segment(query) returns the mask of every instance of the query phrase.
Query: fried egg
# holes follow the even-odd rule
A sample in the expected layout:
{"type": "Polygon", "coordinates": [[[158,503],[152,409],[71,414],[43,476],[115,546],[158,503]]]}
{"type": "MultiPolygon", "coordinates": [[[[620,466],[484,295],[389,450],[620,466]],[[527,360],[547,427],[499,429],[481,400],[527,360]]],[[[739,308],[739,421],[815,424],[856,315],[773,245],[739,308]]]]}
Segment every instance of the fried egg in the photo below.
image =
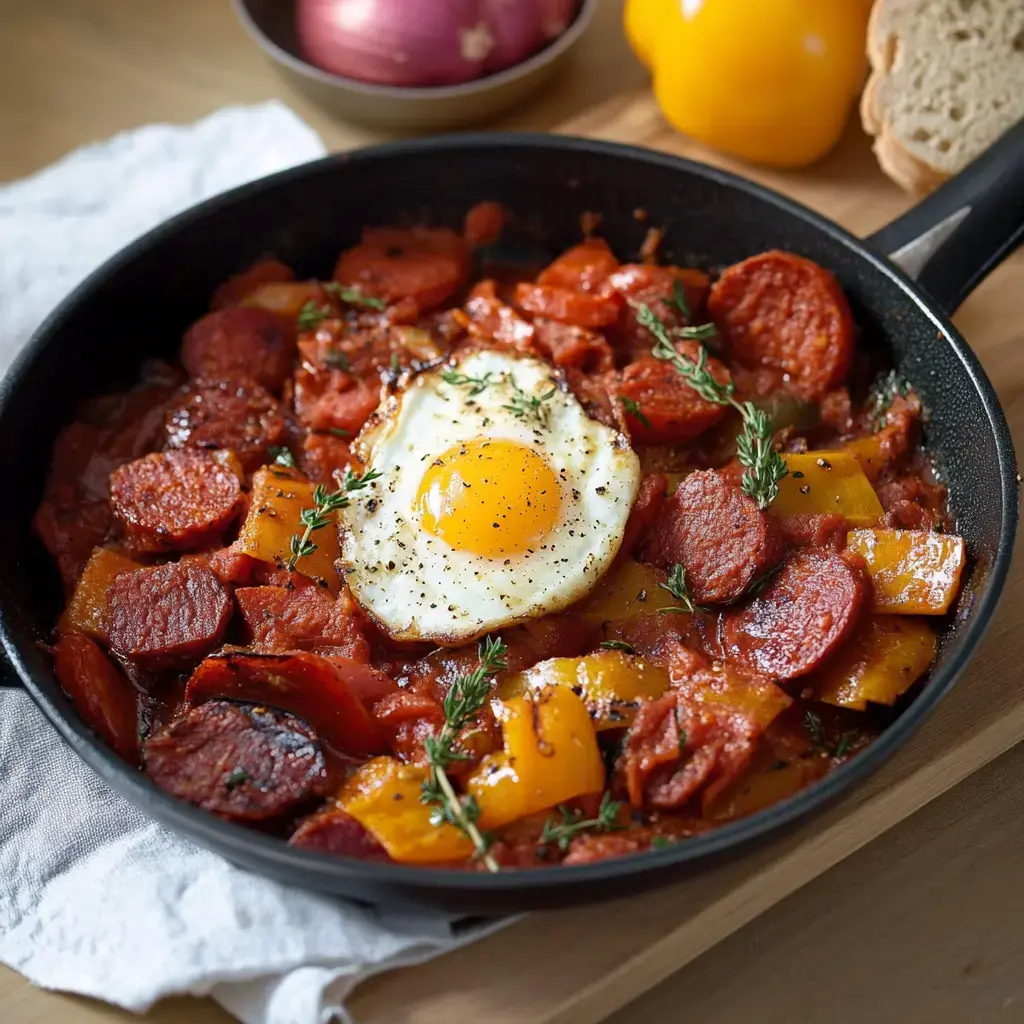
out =
{"type": "Polygon", "coordinates": [[[624,435],[590,417],[551,366],[537,360],[484,349],[467,355],[461,362],[422,372],[385,400],[353,445],[363,463],[380,475],[341,512],[341,568],[357,601],[392,638],[460,644],[502,627],[557,612],[587,594],[610,565],[619,548],[639,484],[640,463],[624,435]]]}

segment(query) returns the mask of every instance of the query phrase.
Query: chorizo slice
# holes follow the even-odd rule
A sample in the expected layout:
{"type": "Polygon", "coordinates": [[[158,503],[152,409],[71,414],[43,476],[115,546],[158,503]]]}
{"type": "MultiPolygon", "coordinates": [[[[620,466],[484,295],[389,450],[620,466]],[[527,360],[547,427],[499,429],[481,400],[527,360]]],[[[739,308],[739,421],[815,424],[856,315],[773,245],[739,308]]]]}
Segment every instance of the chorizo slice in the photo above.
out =
{"type": "Polygon", "coordinates": [[[240,306],[221,309],[206,315],[189,328],[182,341],[181,360],[191,378],[234,380],[249,377],[273,392],[279,390],[290,374],[295,350],[295,338],[293,326],[280,317],[264,309],[240,306]]]}
{"type": "Polygon", "coordinates": [[[669,642],[668,664],[673,686],[667,695],[642,704],[625,738],[614,772],[633,805],[673,811],[684,806],[700,791],[706,803],[741,774],[751,760],[758,740],[775,717],[791,704],[791,699],[774,683],[762,675],[749,675],[733,666],[715,664],[677,642],[669,642]]]}
{"type": "Polygon", "coordinates": [[[574,368],[589,374],[602,374],[614,369],[614,354],[608,342],[598,333],[589,329],[541,317],[534,320],[534,339],[537,349],[557,366],[563,368],[574,368]]]}
{"type": "Polygon", "coordinates": [[[452,297],[464,284],[470,270],[466,242],[451,229],[417,227],[406,229],[364,228],[360,244],[342,253],[334,269],[333,279],[341,285],[358,289],[367,295],[391,302],[404,298],[412,298],[423,312],[435,308],[452,297]]]}
{"type": "Polygon", "coordinates": [[[296,414],[305,426],[314,431],[338,431],[354,436],[380,403],[380,387],[343,371],[333,370],[312,370],[301,366],[295,373],[293,400],[296,414]]]}
{"type": "Polygon", "coordinates": [[[845,548],[849,524],[843,515],[836,513],[802,513],[780,518],[779,522],[785,545],[792,547],[803,547],[826,548],[837,552],[845,548]]]}
{"type": "Polygon", "coordinates": [[[559,287],[521,282],[516,286],[515,301],[518,307],[528,313],[581,327],[596,328],[607,326],[617,321],[622,301],[614,294],[590,294],[559,287]]]}
{"type": "Polygon", "coordinates": [[[275,259],[263,259],[253,264],[244,271],[231,277],[217,288],[211,300],[211,309],[215,311],[239,305],[249,295],[263,285],[294,282],[296,274],[289,266],[275,259]]]}
{"type": "Polygon", "coordinates": [[[260,651],[280,651],[329,647],[334,654],[366,663],[370,662],[370,649],[352,603],[344,598],[335,599],[330,593],[316,586],[291,589],[279,585],[238,588],[235,596],[249,635],[251,646],[260,651]]]}
{"type": "Polygon", "coordinates": [[[496,201],[482,201],[470,208],[465,215],[463,227],[463,238],[470,247],[492,244],[498,240],[511,215],[508,210],[496,201]]]}
{"type": "Polygon", "coordinates": [[[194,561],[140,569],[118,575],[108,588],[103,626],[112,650],[146,669],[187,668],[212,650],[220,643],[230,620],[232,608],[230,591],[209,568],[194,561]]]}
{"type": "Polygon", "coordinates": [[[266,707],[213,701],[191,709],[160,732],[149,737],[144,746],[145,771],[154,783],[169,794],[228,820],[246,823],[268,823],[296,812],[329,792],[331,781],[318,737],[306,723],[287,713],[266,707]]]}
{"type": "Polygon", "coordinates": [[[646,537],[660,517],[666,501],[669,484],[667,476],[659,471],[643,475],[636,499],[627,521],[620,550],[621,555],[631,558],[635,549],[646,537]]]}
{"type": "Polygon", "coordinates": [[[870,595],[870,588],[864,572],[836,553],[804,548],[793,551],[760,593],[744,606],[724,613],[720,626],[723,648],[730,659],[753,670],[784,680],[796,678],[814,670],[845,642],[851,634],[870,595]]]}
{"type": "Polygon", "coordinates": [[[299,454],[299,463],[305,475],[314,482],[329,484],[334,488],[335,474],[343,473],[353,462],[349,442],[342,437],[330,432],[319,433],[310,431],[303,438],[302,449],[299,454]]]}
{"type": "Polygon", "coordinates": [[[651,333],[637,321],[636,306],[643,304],[649,306],[668,328],[676,328],[700,322],[710,282],[708,276],[701,271],[673,266],[656,266],[648,264],[626,264],[609,276],[608,284],[624,301],[620,316],[614,329],[614,335],[624,351],[636,354],[649,353],[654,343],[651,333]],[[685,316],[675,300],[676,282],[681,286],[690,317],[685,316]]]}
{"type": "Polygon", "coordinates": [[[94,549],[106,540],[114,523],[109,503],[105,500],[58,502],[44,499],[33,517],[32,528],[55,562],[66,590],[72,592],[94,549]]]}
{"type": "Polygon", "coordinates": [[[605,240],[594,237],[586,240],[563,253],[538,275],[536,283],[543,286],[549,286],[587,293],[597,292],[605,285],[609,277],[619,266],[618,261],[605,240]]]}
{"type": "Polygon", "coordinates": [[[178,403],[170,408],[166,417],[167,446],[171,448],[230,449],[237,455],[244,469],[248,471],[256,469],[267,460],[269,446],[280,444],[285,437],[286,423],[283,411],[276,401],[263,387],[251,380],[229,381],[197,380],[186,386],[178,403]]]}
{"type": "Polygon", "coordinates": [[[711,288],[707,310],[729,345],[733,358],[750,368],[766,366],[788,375],[790,388],[810,401],[818,400],[843,382],[853,358],[855,335],[852,314],[843,291],[831,273],[808,259],[784,251],[769,251],[727,268],[711,288]]]}
{"type": "Polygon", "coordinates": [[[754,500],[716,470],[689,473],[667,501],[662,514],[641,550],[641,559],[664,569],[677,564],[683,568],[691,597],[701,604],[728,603],[741,597],[751,585],[777,564],[783,553],[782,537],[776,520],[758,508],[754,500]]]}
{"type": "MultiPolygon", "coordinates": [[[[693,389],[673,366],[646,354],[625,367],[617,387],[617,394],[624,409],[630,433],[635,442],[649,444],[677,444],[688,443],[717,423],[726,415],[727,407],[705,400],[693,389]]],[[[706,365],[715,380],[724,385],[729,383],[731,376],[725,365],[715,358],[709,358],[706,365]]],[[[684,355],[695,360],[699,354],[697,343],[685,342],[680,348],[684,355]]]]}
{"type": "Polygon", "coordinates": [[[503,345],[518,351],[533,354],[534,326],[512,308],[499,300],[494,280],[487,279],[479,282],[474,286],[464,306],[467,332],[473,337],[503,345]]]}
{"type": "Polygon", "coordinates": [[[124,528],[129,547],[139,553],[194,549],[211,544],[236,517],[244,502],[240,482],[230,459],[221,458],[219,454],[189,448],[159,453],[153,453],[118,468],[110,477],[111,504],[114,514],[124,528]]]}
{"type": "Polygon", "coordinates": [[[381,672],[359,661],[335,657],[329,658],[306,652],[270,653],[249,653],[231,650],[206,658],[193,673],[186,686],[185,699],[188,704],[195,705],[218,699],[244,700],[281,708],[309,722],[327,743],[345,754],[376,754],[386,749],[379,730],[359,696],[360,692],[376,692],[381,672]]]}
{"type": "Polygon", "coordinates": [[[392,860],[385,849],[356,819],[340,809],[330,808],[314,814],[303,820],[288,841],[291,846],[338,856],[346,856],[365,861],[386,862],[392,860]]]}
{"type": "Polygon", "coordinates": [[[139,763],[138,708],[138,693],[119,671],[100,647],[88,637],[77,633],[67,633],[60,637],[53,651],[55,671],[62,688],[72,701],[83,720],[122,758],[135,766],[139,763]]]}

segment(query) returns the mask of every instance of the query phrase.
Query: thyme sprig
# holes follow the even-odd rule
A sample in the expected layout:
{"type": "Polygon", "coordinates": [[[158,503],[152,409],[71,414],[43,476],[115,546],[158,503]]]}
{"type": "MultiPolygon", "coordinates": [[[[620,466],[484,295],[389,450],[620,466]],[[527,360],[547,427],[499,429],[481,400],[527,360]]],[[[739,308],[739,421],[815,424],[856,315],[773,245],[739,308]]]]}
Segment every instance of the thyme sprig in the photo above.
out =
{"type": "Polygon", "coordinates": [[[624,641],[616,639],[604,641],[600,644],[601,648],[608,650],[617,650],[631,655],[636,653],[632,645],[624,641]]]}
{"type": "Polygon", "coordinates": [[[341,285],[336,282],[326,282],[323,286],[325,290],[340,301],[350,305],[360,306],[383,311],[386,307],[386,303],[380,298],[365,295],[359,290],[341,285]]]}
{"type": "Polygon", "coordinates": [[[550,408],[544,404],[555,395],[558,387],[553,387],[545,393],[538,395],[530,395],[521,389],[513,376],[509,375],[508,379],[514,392],[513,396],[510,402],[502,407],[521,420],[535,419],[539,427],[547,427],[549,423],[550,408]]]}
{"type": "Polygon", "coordinates": [[[451,370],[446,370],[441,373],[442,380],[454,386],[464,386],[469,385],[468,397],[475,397],[482,393],[485,389],[493,383],[493,373],[489,371],[478,377],[474,377],[451,370]]]}
{"type": "Polygon", "coordinates": [[[438,735],[427,737],[424,742],[430,773],[421,788],[421,802],[433,806],[430,822],[436,827],[448,823],[460,830],[473,844],[477,856],[490,872],[497,872],[500,867],[489,852],[490,839],[476,827],[480,812],[477,802],[473,796],[461,796],[456,793],[446,772],[453,764],[467,759],[467,755],[453,746],[459,733],[482,709],[490,693],[493,676],[507,666],[504,659],[508,649],[501,639],[487,637],[478,647],[479,664],[476,669],[456,680],[446,694],[443,704],[445,721],[438,735]]]}
{"type": "Polygon", "coordinates": [[[299,558],[308,556],[317,550],[317,546],[311,539],[312,533],[327,526],[335,512],[349,505],[349,493],[366,488],[373,480],[377,479],[383,474],[370,470],[358,476],[352,473],[351,468],[346,468],[341,486],[335,492],[328,492],[324,484],[318,484],[314,492],[314,507],[301,509],[300,519],[304,527],[303,534],[293,534],[290,540],[290,548],[291,556],[288,563],[288,569],[293,571],[299,558]]]}
{"type": "Polygon", "coordinates": [[[760,509],[766,509],[777,496],[779,483],[787,474],[785,460],[772,448],[772,422],[765,412],[756,408],[751,402],[740,402],[734,396],[734,384],[730,381],[723,384],[716,380],[707,365],[707,351],[700,345],[696,359],[691,359],[678,351],[673,342],[673,335],[698,341],[714,332],[713,324],[694,328],[681,328],[670,331],[648,304],[636,304],[638,323],[649,331],[655,340],[651,353],[658,359],[671,363],[694,391],[706,401],[723,406],[731,406],[739,412],[743,422],[743,432],[737,439],[737,456],[745,470],[742,481],[743,492],[754,499],[760,509]]]}
{"type": "Polygon", "coordinates": [[[329,305],[320,305],[314,300],[309,300],[300,309],[297,319],[298,328],[302,331],[309,331],[317,329],[323,321],[333,315],[333,311],[329,305]]]}
{"type": "Polygon", "coordinates": [[[696,604],[689,593],[685,570],[681,565],[676,564],[671,567],[667,582],[659,584],[660,588],[665,589],[680,601],[680,606],[667,607],[659,610],[663,612],[681,612],[691,614],[706,610],[701,606],[696,604]]]}
{"type": "Polygon", "coordinates": [[[272,445],[268,447],[268,454],[275,464],[290,468],[296,468],[296,461],[292,452],[287,446],[278,446],[272,445]]]}
{"type": "Polygon", "coordinates": [[[577,836],[588,831],[607,832],[622,830],[623,826],[616,823],[621,804],[612,800],[609,793],[604,792],[596,817],[591,819],[584,819],[580,810],[572,810],[562,805],[557,808],[563,818],[560,822],[550,817],[545,821],[541,835],[538,841],[539,845],[555,845],[563,852],[567,851],[571,840],[577,836]]]}
{"type": "Polygon", "coordinates": [[[638,420],[645,428],[650,429],[651,424],[648,418],[641,409],[637,401],[631,398],[622,396],[621,402],[626,412],[638,420]]]}

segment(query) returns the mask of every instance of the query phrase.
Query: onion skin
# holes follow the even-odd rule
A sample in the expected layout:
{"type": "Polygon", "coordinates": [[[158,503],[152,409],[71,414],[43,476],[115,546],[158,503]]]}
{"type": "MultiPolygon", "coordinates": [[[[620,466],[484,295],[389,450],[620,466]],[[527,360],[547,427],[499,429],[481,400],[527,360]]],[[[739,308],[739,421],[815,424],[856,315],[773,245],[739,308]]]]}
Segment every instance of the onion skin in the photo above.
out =
{"type": "Polygon", "coordinates": [[[304,56],[323,70],[361,81],[394,86],[450,85],[471,80],[480,74],[490,48],[483,34],[488,33],[479,16],[479,0],[367,0],[298,0],[296,30],[304,56]]]}
{"type": "Polygon", "coordinates": [[[520,63],[566,29],[578,10],[578,0],[298,0],[296,7],[296,30],[303,58],[326,71],[363,82],[402,87],[426,87],[458,84],[520,63]]]}

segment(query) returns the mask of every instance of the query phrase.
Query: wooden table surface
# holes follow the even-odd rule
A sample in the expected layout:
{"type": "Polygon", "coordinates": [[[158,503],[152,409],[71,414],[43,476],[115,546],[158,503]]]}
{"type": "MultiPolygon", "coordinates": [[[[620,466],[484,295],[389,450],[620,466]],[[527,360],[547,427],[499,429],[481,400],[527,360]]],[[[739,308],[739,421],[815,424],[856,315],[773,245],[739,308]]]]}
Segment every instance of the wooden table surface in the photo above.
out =
{"type": "MultiPolygon", "coordinates": [[[[768,1024],[852,1024],[863,1021],[992,1022],[1024,1021],[1024,947],[1019,926],[1024,898],[1018,875],[1024,856],[1023,750],[1018,748],[760,917],[617,1015],[614,1023],[681,1018],[726,1024],[756,1015],[768,1024]]],[[[382,136],[367,129],[333,122],[286,87],[236,23],[225,0],[178,0],[157,4],[128,0],[0,0],[0,180],[20,177],[56,159],[73,147],[143,123],[193,120],[225,104],[281,98],[318,130],[332,150],[375,141],[382,136]]],[[[549,129],[593,106],[642,86],[645,78],[620,39],[618,0],[606,0],[572,67],[541,97],[494,127],[549,129]]],[[[110,1024],[131,1016],[90,1001],[40,992],[6,969],[0,967],[0,1023],[31,1024],[60,1020],[76,1024],[110,1024]]],[[[159,1006],[148,1018],[167,1024],[226,1024],[231,1018],[207,1000],[177,999],[159,1006]]],[[[807,179],[814,188],[865,173],[865,146],[855,140],[853,161],[832,161],[807,179]]],[[[650,114],[640,105],[640,123],[626,126],[625,135],[644,142],[650,114]]]]}

